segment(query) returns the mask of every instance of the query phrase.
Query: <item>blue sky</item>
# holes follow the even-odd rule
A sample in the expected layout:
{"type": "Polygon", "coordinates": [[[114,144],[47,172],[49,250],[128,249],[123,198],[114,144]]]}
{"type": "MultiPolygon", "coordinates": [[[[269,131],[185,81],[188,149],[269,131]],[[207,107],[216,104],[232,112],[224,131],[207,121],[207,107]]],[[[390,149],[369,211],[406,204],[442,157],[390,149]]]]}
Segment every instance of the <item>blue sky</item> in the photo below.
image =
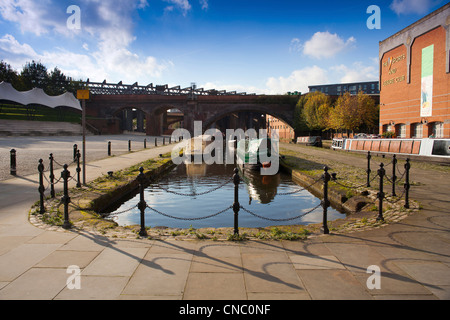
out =
{"type": "Polygon", "coordinates": [[[33,60],[40,61],[50,69],[57,67],[67,75],[82,80],[134,83],[145,85],[151,83],[187,87],[194,81],[199,87],[271,94],[281,94],[290,91],[306,92],[308,85],[345,82],[378,80],[378,43],[445,4],[445,0],[327,1],[176,0],[62,0],[0,0],[0,58],[20,71],[26,62],[33,60]],[[365,23],[371,15],[366,12],[369,5],[377,5],[381,11],[381,29],[369,29],[365,23]],[[71,4],[80,7],[80,29],[67,28],[67,20],[73,15],[66,10],[71,4]]]}

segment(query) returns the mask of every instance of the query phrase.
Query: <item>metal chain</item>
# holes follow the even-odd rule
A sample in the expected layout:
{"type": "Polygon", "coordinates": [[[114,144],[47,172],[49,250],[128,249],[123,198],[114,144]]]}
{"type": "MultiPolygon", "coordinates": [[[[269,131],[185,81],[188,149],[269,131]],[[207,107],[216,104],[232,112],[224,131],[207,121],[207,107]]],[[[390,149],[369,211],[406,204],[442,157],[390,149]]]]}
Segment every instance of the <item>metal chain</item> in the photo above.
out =
{"type": "Polygon", "coordinates": [[[133,206],[124,210],[118,212],[108,213],[97,213],[103,217],[108,216],[114,216],[125,213],[134,209],[139,206],[137,205],[139,204],[137,204],[133,206]]]}
{"type": "MultiPolygon", "coordinates": [[[[351,186],[345,185],[341,183],[340,183],[336,180],[331,180],[331,182],[334,182],[339,185],[346,188],[353,189],[351,188],[356,189],[362,187],[367,186],[367,182],[361,185],[355,186],[351,186]]],[[[370,183],[374,181],[378,176],[379,175],[375,175],[369,182],[370,183]]]]}
{"type": "Polygon", "coordinates": [[[204,192],[198,193],[184,193],[173,191],[163,187],[160,185],[159,184],[155,186],[167,192],[178,195],[183,196],[199,196],[214,192],[215,191],[223,187],[232,181],[232,179],[229,179],[229,180],[222,184],[218,186],[204,192]]]}
{"type": "Polygon", "coordinates": [[[241,206],[240,207],[242,210],[258,218],[266,220],[278,222],[294,220],[302,217],[312,212],[322,205],[322,202],[317,205],[317,206],[302,214],[295,217],[288,218],[282,219],[277,219],[264,217],[257,214],[241,206]]]}
{"type": "Polygon", "coordinates": [[[385,196],[384,201],[385,199],[388,203],[393,204],[394,204],[400,201],[401,200],[402,200],[404,193],[405,195],[406,189],[404,188],[402,193],[399,197],[398,195],[398,199],[394,201],[389,201],[385,196]]]}
{"type": "Polygon", "coordinates": [[[182,220],[192,221],[205,219],[213,217],[225,212],[232,208],[234,207],[232,205],[218,212],[204,217],[192,218],[183,218],[170,215],[162,212],[147,205],[146,206],[146,207],[159,214],[173,219],[182,220]]]}
{"type": "Polygon", "coordinates": [[[284,195],[289,195],[297,193],[309,188],[318,182],[322,180],[322,177],[318,179],[311,184],[298,190],[297,190],[290,192],[281,193],[277,193],[277,195],[283,196],[284,195]]]}

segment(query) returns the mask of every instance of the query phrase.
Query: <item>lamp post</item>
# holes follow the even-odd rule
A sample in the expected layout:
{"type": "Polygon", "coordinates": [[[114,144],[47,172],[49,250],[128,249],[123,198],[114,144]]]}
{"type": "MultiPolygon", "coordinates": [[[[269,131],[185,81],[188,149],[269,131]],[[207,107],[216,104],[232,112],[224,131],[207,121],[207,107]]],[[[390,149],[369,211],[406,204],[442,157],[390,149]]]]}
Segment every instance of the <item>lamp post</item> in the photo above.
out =
{"type": "Polygon", "coordinates": [[[77,90],[77,99],[82,101],[82,136],[83,134],[82,141],[82,167],[83,167],[82,171],[83,175],[82,177],[83,181],[83,185],[86,185],[86,110],[85,101],[90,98],[89,97],[89,90],[77,90]]]}

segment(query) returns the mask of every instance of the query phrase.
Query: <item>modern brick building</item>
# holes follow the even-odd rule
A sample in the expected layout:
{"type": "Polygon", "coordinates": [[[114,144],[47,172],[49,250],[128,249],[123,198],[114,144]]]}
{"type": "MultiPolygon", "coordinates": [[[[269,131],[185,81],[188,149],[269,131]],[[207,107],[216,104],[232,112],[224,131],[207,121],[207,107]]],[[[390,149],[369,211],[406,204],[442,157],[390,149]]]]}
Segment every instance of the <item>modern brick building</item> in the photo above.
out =
{"type": "Polygon", "coordinates": [[[381,42],[379,46],[380,72],[380,132],[393,131],[397,137],[406,138],[450,138],[450,109],[449,105],[450,79],[450,3],[444,6],[381,42]]]}

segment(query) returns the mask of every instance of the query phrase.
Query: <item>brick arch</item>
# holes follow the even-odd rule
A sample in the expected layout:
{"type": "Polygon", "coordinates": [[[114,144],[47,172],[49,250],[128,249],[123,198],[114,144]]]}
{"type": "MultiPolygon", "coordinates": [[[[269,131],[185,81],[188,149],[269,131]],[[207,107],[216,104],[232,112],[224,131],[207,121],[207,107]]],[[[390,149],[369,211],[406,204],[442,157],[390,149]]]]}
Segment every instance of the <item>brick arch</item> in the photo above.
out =
{"type": "Polygon", "coordinates": [[[264,106],[252,105],[254,106],[248,106],[243,108],[241,107],[232,107],[226,108],[220,112],[216,112],[215,115],[207,119],[203,124],[203,129],[205,130],[209,128],[213,124],[217,121],[225,117],[237,112],[253,112],[260,113],[272,116],[277,118],[283,121],[292,127],[294,126],[293,121],[293,117],[290,117],[284,113],[277,112],[264,106]]]}

